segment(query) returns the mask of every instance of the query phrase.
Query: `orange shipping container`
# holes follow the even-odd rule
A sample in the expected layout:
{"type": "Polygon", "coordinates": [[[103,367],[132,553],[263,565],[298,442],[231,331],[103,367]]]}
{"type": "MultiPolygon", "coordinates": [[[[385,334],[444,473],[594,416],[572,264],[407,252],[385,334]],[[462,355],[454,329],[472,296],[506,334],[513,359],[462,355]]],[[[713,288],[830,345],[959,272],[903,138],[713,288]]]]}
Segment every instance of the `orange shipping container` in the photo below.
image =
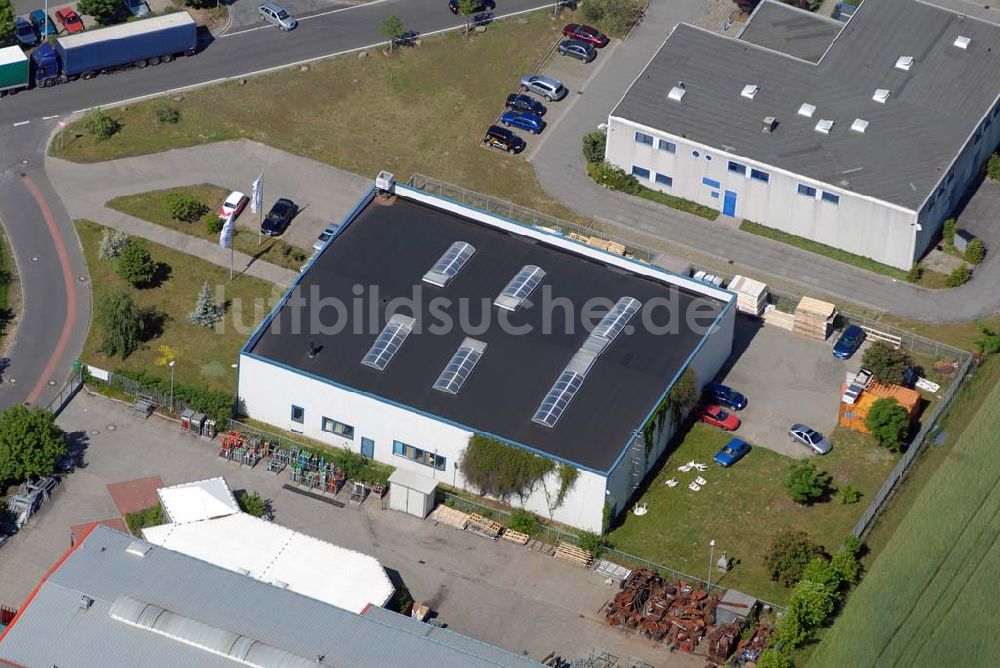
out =
{"type": "MultiPolygon", "coordinates": [[[[870,433],[864,424],[868,411],[873,403],[879,399],[892,397],[905,409],[912,420],[916,417],[919,411],[921,401],[919,392],[902,386],[883,384],[876,382],[862,393],[854,405],[840,403],[839,424],[852,429],[866,433],[870,433]]],[[[842,389],[842,393],[846,388],[846,384],[842,389]]]]}

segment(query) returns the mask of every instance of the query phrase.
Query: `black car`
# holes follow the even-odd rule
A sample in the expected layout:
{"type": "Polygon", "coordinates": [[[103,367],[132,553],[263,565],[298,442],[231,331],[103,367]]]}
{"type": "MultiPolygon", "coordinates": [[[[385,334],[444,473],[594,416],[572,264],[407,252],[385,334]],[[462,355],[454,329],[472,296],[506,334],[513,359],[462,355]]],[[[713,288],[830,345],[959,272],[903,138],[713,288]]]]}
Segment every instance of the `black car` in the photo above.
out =
{"type": "Polygon", "coordinates": [[[547,110],[545,106],[537,100],[525,94],[513,93],[507,96],[505,104],[506,108],[521,111],[533,113],[539,116],[544,116],[547,110]]]}
{"type": "MultiPolygon", "coordinates": [[[[468,13],[474,14],[496,9],[496,4],[494,0],[476,0],[473,9],[468,13]]],[[[449,8],[452,14],[458,15],[460,11],[459,0],[449,0],[449,8]]]]}
{"type": "Polygon", "coordinates": [[[566,56],[589,63],[596,57],[597,51],[595,47],[583,41],[574,39],[568,39],[563,41],[557,46],[557,51],[562,55],[566,56]]]}
{"type": "Polygon", "coordinates": [[[520,137],[510,130],[496,125],[491,125],[484,137],[483,143],[491,147],[506,151],[512,154],[521,152],[525,147],[525,142],[520,137]]]}
{"type": "Polygon", "coordinates": [[[261,233],[268,236],[278,236],[285,230],[297,211],[297,206],[290,200],[286,198],[280,198],[273,205],[263,221],[261,225],[261,233]]]}

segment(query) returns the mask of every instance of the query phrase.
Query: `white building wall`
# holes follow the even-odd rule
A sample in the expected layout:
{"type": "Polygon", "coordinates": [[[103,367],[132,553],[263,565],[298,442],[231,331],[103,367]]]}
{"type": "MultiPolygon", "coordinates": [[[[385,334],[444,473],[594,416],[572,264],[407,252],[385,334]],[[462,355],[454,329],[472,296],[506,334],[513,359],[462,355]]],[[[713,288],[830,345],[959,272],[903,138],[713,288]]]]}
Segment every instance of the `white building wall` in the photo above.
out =
{"type": "Polygon", "coordinates": [[[908,270],[913,263],[916,216],[914,212],[758,163],[750,159],[714,149],[612,116],[607,130],[606,159],[630,174],[634,165],[651,171],[648,179],[638,177],[643,185],[723,211],[727,190],[736,195],[735,217],[752,221],[908,270]],[[816,195],[811,197],[797,193],[799,183],[816,188],[816,195]],[[635,131],[654,137],[652,146],[635,141],[635,131]],[[767,183],[750,177],[751,167],[769,174],[767,183]],[[746,166],[745,174],[728,171],[730,159],[746,166]],[[821,199],[824,191],[841,197],[838,205],[821,199]],[[657,173],[673,178],[672,186],[656,182],[657,173]],[[673,152],[659,149],[660,138],[677,147],[673,152]],[[719,188],[704,184],[705,178],[718,182],[719,188]]]}

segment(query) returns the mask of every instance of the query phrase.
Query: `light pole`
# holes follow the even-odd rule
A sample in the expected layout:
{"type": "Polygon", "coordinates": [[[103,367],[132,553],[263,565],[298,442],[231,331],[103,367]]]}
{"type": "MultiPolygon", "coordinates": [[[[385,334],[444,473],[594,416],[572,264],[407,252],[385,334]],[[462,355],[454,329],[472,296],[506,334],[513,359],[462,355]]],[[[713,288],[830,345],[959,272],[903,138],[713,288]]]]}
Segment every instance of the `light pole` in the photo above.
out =
{"type": "Polygon", "coordinates": [[[707,590],[709,590],[705,593],[710,593],[711,588],[711,584],[712,570],[714,562],[714,549],[716,542],[713,538],[710,542],[710,558],[708,571],[707,590]]]}
{"type": "Polygon", "coordinates": [[[176,360],[171,359],[168,364],[170,368],[171,372],[171,379],[170,402],[170,412],[173,413],[174,411],[174,369],[176,360]]]}

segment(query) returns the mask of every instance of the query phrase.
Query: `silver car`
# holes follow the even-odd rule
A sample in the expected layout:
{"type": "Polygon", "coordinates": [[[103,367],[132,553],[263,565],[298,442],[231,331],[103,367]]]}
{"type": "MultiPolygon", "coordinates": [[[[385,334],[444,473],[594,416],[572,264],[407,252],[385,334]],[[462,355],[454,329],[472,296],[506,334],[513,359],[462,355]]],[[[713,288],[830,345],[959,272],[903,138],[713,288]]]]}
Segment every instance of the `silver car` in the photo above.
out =
{"type": "Polygon", "coordinates": [[[339,226],[337,225],[328,225],[320,234],[312,246],[315,252],[322,250],[326,243],[336,232],[339,226]]]}
{"type": "Polygon", "coordinates": [[[557,101],[563,99],[569,92],[561,82],[552,78],[540,75],[525,75],[520,81],[521,90],[534,93],[550,101],[557,101]]]}
{"type": "Polygon", "coordinates": [[[259,13],[264,20],[278,27],[283,31],[289,31],[293,29],[297,26],[297,20],[289,14],[286,10],[276,3],[272,2],[266,2],[258,7],[259,13]]]}
{"type": "Polygon", "coordinates": [[[821,455],[829,453],[832,448],[831,443],[819,432],[803,424],[793,424],[789,431],[789,434],[793,440],[798,442],[814,451],[817,454],[821,455]]]}

